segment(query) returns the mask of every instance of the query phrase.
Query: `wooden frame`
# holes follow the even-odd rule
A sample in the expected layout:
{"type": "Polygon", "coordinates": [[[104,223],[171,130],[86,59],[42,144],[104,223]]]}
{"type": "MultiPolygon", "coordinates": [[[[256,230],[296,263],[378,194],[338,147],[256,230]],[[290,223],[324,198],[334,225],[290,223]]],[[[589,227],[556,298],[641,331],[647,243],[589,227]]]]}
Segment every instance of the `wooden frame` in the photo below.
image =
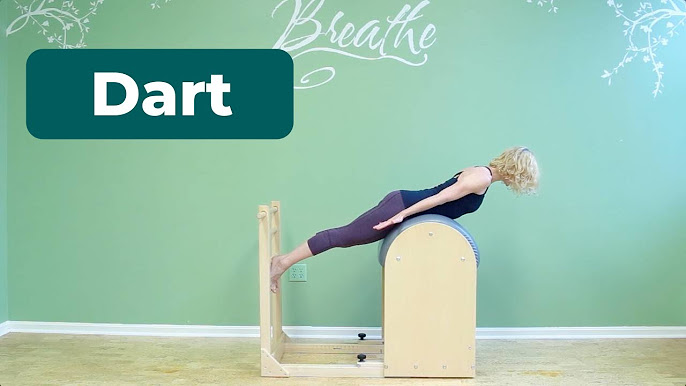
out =
{"type": "Polygon", "coordinates": [[[270,279],[269,275],[271,258],[280,253],[281,210],[279,201],[271,201],[271,205],[258,205],[258,219],[260,319],[261,375],[273,377],[383,377],[383,340],[371,340],[347,341],[338,343],[295,343],[282,329],[282,311],[281,290],[274,294],[269,289],[270,279]],[[334,354],[348,355],[364,353],[370,358],[362,362],[347,364],[295,364],[281,363],[285,353],[334,354]]]}
{"type": "Polygon", "coordinates": [[[473,248],[464,236],[452,227],[436,222],[422,222],[410,226],[394,238],[387,253],[392,259],[387,259],[382,271],[382,340],[352,340],[330,343],[310,343],[296,342],[283,331],[281,291],[271,293],[269,272],[272,257],[280,254],[281,208],[279,201],[271,201],[270,205],[258,205],[260,322],[261,375],[272,377],[415,377],[469,378],[475,376],[476,282],[476,259],[473,248]],[[347,364],[306,364],[284,363],[284,354],[312,354],[343,355],[353,363],[347,364]],[[367,354],[367,360],[357,363],[353,354],[367,354]],[[426,277],[431,277],[433,286],[426,286],[426,277]],[[450,291],[436,291],[436,288],[450,288],[450,291]]]}

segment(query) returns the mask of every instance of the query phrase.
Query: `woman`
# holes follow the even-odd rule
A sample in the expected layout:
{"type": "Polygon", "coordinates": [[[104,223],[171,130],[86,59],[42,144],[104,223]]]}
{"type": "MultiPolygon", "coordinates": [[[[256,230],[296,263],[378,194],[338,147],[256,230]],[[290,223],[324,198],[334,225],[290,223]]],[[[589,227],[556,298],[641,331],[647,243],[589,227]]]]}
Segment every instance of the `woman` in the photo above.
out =
{"type": "Polygon", "coordinates": [[[539,172],[536,160],[532,152],[525,147],[513,147],[505,150],[502,154],[490,161],[489,166],[475,166],[464,169],[443,183],[432,188],[414,191],[406,190],[397,190],[389,193],[373,208],[364,213],[346,226],[324,230],[316,234],[289,253],[272,257],[270,273],[271,279],[270,287],[273,293],[278,290],[278,279],[290,266],[304,259],[318,254],[334,247],[347,247],[374,242],[384,238],[394,227],[405,219],[422,214],[440,214],[454,219],[477,210],[480,206],[488,189],[492,183],[500,181],[517,194],[534,194],[538,186],[539,172]]]}

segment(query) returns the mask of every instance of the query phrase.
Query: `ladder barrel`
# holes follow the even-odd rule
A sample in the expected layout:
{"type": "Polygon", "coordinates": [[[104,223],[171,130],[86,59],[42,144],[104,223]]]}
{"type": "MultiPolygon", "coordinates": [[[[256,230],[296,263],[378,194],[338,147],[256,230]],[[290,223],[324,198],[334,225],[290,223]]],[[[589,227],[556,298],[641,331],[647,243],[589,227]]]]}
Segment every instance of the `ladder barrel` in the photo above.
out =
{"type": "Polygon", "coordinates": [[[475,242],[467,230],[458,223],[444,216],[427,214],[411,218],[398,225],[389,233],[380,246],[379,261],[383,268],[383,323],[384,345],[384,377],[475,377],[476,283],[476,273],[479,261],[479,253],[475,242]]]}

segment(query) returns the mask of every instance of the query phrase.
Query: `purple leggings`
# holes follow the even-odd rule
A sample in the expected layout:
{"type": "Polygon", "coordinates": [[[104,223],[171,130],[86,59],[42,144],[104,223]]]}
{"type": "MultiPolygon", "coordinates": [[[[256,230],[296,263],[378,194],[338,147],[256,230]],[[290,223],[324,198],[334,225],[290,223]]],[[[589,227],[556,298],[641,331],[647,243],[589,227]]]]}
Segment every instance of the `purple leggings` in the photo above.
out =
{"type": "Polygon", "coordinates": [[[400,191],[396,190],[387,194],[377,205],[361,215],[347,225],[341,227],[328,229],[318,232],[307,241],[309,248],[313,255],[316,255],[334,247],[348,247],[356,245],[367,244],[383,239],[395,226],[389,226],[381,230],[373,229],[373,226],[394,216],[405,208],[400,191]]]}

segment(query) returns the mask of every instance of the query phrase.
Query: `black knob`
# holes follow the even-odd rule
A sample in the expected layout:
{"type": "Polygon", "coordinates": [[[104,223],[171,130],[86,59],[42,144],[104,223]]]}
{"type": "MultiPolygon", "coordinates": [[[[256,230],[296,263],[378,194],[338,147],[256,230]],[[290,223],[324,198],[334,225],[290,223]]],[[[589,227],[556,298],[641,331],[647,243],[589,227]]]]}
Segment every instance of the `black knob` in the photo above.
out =
{"type": "Polygon", "coordinates": [[[365,340],[363,339],[367,336],[366,335],[365,333],[358,333],[358,337],[362,340],[365,340]]]}
{"type": "Polygon", "coordinates": [[[359,360],[359,362],[364,362],[365,358],[366,360],[366,355],[364,354],[358,354],[357,357],[359,360]]]}

